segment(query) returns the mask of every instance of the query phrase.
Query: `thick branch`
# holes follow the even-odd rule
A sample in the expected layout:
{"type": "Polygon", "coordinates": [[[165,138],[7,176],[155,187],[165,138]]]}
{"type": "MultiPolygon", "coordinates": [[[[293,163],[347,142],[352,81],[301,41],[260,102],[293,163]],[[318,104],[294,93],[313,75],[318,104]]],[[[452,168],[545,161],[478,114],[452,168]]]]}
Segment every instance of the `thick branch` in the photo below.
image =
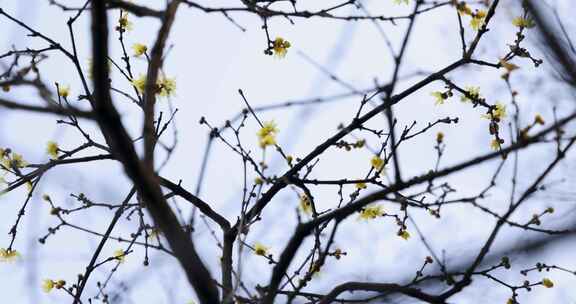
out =
{"type": "Polygon", "coordinates": [[[108,48],[108,34],[106,6],[103,1],[94,1],[92,8],[93,65],[94,93],[94,110],[97,116],[99,125],[115,157],[121,161],[127,174],[132,180],[156,224],[164,234],[187,276],[189,281],[195,290],[201,303],[218,303],[218,291],[210,274],[200,259],[189,236],[181,227],[177,218],[166,202],[162,194],[157,177],[151,168],[143,165],[140,161],[130,138],[121,122],[119,114],[113,104],[110,93],[109,72],[107,68],[108,48]]]}

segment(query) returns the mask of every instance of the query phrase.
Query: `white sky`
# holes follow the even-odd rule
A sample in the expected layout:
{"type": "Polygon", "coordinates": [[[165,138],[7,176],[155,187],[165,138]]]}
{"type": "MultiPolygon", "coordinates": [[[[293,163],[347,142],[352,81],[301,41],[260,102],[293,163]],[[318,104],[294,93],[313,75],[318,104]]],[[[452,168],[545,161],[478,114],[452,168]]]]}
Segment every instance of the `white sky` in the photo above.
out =
{"type": "MultiPolygon", "coordinates": [[[[312,97],[350,92],[306,61],[304,54],[356,88],[363,89],[389,80],[393,65],[385,44],[372,22],[346,22],[317,19],[295,19],[295,25],[280,17],[269,22],[271,35],[285,37],[293,46],[284,60],[263,55],[265,39],[259,18],[243,14],[234,15],[234,19],[248,31],[242,32],[219,14],[205,14],[182,6],[169,41],[173,45],[164,67],[166,73],[177,80],[177,94],[171,101],[179,111],[176,117],[179,145],[171,161],[161,174],[194,191],[208,130],[197,123],[203,115],[211,124],[219,126],[239,112],[244,105],[236,90],[242,89],[253,107],[312,97]]],[[[30,204],[19,230],[16,247],[24,256],[16,264],[0,264],[0,293],[5,303],[63,303],[70,299],[59,293],[44,294],[39,287],[43,278],[62,278],[71,283],[83,270],[99,240],[69,229],[62,230],[41,247],[36,240],[58,222],[48,214],[49,208],[37,195],[30,204]]],[[[396,226],[389,219],[366,224],[352,217],[342,225],[335,245],[349,254],[336,263],[331,259],[321,274],[312,281],[309,292],[325,292],[336,284],[351,280],[390,282],[410,276],[428,254],[412,226],[408,225],[413,237],[407,242],[395,236],[396,226]]],[[[403,176],[421,174],[431,169],[436,161],[433,148],[436,130],[445,133],[447,148],[441,168],[490,151],[486,120],[480,118],[481,111],[460,103],[457,96],[442,106],[435,106],[431,91],[443,89],[438,81],[402,101],[395,110],[401,128],[417,120],[416,129],[445,116],[460,118],[458,125],[441,125],[400,149],[403,176]]],[[[128,287],[122,299],[112,303],[184,303],[195,298],[174,259],[151,252],[151,266],[142,268],[143,251],[138,248],[114,275],[108,292],[128,287]]],[[[280,128],[279,143],[290,155],[303,156],[334,133],[339,123],[348,123],[359,106],[359,97],[308,107],[296,107],[258,114],[262,120],[275,120],[280,128]]],[[[129,185],[118,163],[106,161],[87,165],[56,168],[43,178],[38,193],[49,193],[55,201],[69,207],[75,203],[70,194],[85,193],[92,201],[117,203],[128,193],[129,185]]],[[[474,254],[496,221],[470,206],[445,207],[441,220],[432,219],[425,211],[416,210],[411,213],[438,253],[445,249],[448,264],[474,254]]],[[[458,59],[460,49],[455,12],[448,6],[418,18],[400,75],[435,71],[458,59]]],[[[9,147],[21,153],[32,163],[46,162],[45,142],[55,140],[64,148],[72,148],[82,142],[76,131],[56,124],[54,117],[0,110],[0,147],[9,147]]],[[[214,145],[201,197],[234,223],[238,213],[242,186],[241,160],[219,141],[214,145]]],[[[536,86],[549,78],[543,69],[536,70],[529,61],[520,61],[521,68],[511,79],[518,89],[523,121],[528,124],[536,112],[552,121],[551,104],[560,106],[560,114],[572,110],[559,86],[547,83],[543,88],[536,86]]],[[[287,190],[280,193],[263,215],[263,220],[252,227],[247,241],[265,243],[276,257],[280,254],[296,223],[297,198],[293,191],[287,190]]],[[[69,16],[44,0],[0,0],[0,7],[65,46],[70,46],[66,23],[69,16]]],[[[551,205],[556,208],[554,224],[545,221],[545,227],[557,227],[569,219],[572,206],[562,198],[573,196],[574,175],[566,175],[572,168],[564,166],[547,181],[565,181],[554,184],[555,195],[537,194],[515,218],[521,222],[551,205]]],[[[358,178],[367,172],[371,155],[367,150],[347,152],[333,148],[323,155],[312,177],[320,179],[358,178]]],[[[514,36],[511,18],[519,13],[518,9],[504,6],[499,10],[489,33],[477,52],[478,57],[493,61],[505,53],[514,36]]],[[[460,86],[475,85],[483,88],[482,93],[490,103],[499,100],[511,106],[499,71],[471,67],[449,74],[460,86]]],[[[535,289],[530,293],[520,292],[521,303],[566,303],[575,301],[574,278],[555,271],[549,275],[557,285],[553,290],[535,289]]],[[[516,259],[512,271],[496,273],[514,284],[521,284],[520,268],[538,261],[576,268],[565,246],[550,246],[535,258],[516,259]]],[[[72,86],[72,96],[80,94],[79,81],[71,66],[63,56],[55,52],[41,67],[42,78],[48,85],[57,82],[72,86]]],[[[492,162],[445,179],[462,195],[475,193],[486,185],[497,164],[492,162]]],[[[455,303],[491,303],[504,303],[510,293],[505,289],[480,279],[473,286],[451,300],[455,303]]],[[[520,159],[519,189],[524,189],[547,163],[554,151],[535,147],[520,159]]],[[[8,232],[23,201],[23,193],[19,191],[0,198],[0,232],[0,248],[9,242],[8,232]]],[[[0,17],[2,54],[13,44],[18,48],[46,46],[42,41],[25,36],[25,31],[0,17]]],[[[219,252],[205,226],[200,223],[194,235],[198,250],[215,277],[219,278],[218,263],[219,252]]],[[[244,276],[248,286],[267,284],[271,268],[264,259],[248,254],[244,257],[244,276]]],[[[158,25],[156,20],[131,18],[134,28],[126,37],[127,46],[137,42],[152,45],[158,25]]],[[[511,162],[505,166],[505,173],[483,204],[499,210],[507,203],[511,162]]],[[[85,15],[79,19],[75,28],[79,52],[87,70],[90,54],[89,17],[85,15]]],[[[125,123],[134,136],[141,129],[140,111],[116,94],[115,99],[125,123]]],[[[103,231],[113,213],[103,210],[72,218],[72,222],[103,231]]],[[[372,14],[400,15],[409,8],[374,0],[364,2],[372,14]]],[[[506,228],[497,241],[496,248],[508,247],[536,234],[506,228]]],[[[312,187],[319,207],[330,208],[338,198],[335,187],[312,187]]],[[[258,155],[255,120],[249,118],[241,140],[258,155]]],[[[405,21],[396,26],[386,23],[381,24],[396,46],[403,33],[405,21]]],[[[15,100],[37,103],[38,99],[31,91],[17,89],[7,95],[15,100]]],[[[267,155],[273,173],[280,175],[288,168],[273,152],[267,155]]],[[[137,221],[124,219],[114,234],[127,236],[136,229],[137,221]]],[[[106,279],[108,267],[94,273],[85,294],[95,295],[95,281],[106,279]]],[[[121,62],[116,35],[111,33],[112,58],[121,62]]],[[[419,80],[424,76],[413,76],[399,83],[396,93],[419,80]]],[[[377,129],[387,129],[386,121],[379,116],[367,125],[377,129]]],[[[103,253],[104,258],[123,245],[110,241],[103,253]]],[[[143,61],[133,59],[135,74],[144,73],[146,67],[143,61]]],[[[378,139],[366,133],[355,133],[376,148],[378,139]]],[[[240,5],[235,1],[203,1],[215,6],[240,5]]],[[[128,84],[115,72],[114,87],[127,88],[128,84]]],[[[161,7],[164,1],[136,0],[140,4],[161,7]]],[[[362,14],[350,8],[341,10],[341,14],[362,14]]],[[[542,275],[533,273],[528,277],[535,283],[542,275]]],[[[70,0],[67,4],[78,6],[84,1],[70,0]]],[[[383,204],[385,210],[396,211],[396,207],[383,204]]],[[[165,101],[159,108],[165,112],[169,110],[165,101]]],[[[570,1],[557,1],[568,9],[570,1]]],[[[344,190],[345,198],[353,189],[349,187],[344,190]]],[[[541,52],[530,49],[537,58],[541,52]]]]}

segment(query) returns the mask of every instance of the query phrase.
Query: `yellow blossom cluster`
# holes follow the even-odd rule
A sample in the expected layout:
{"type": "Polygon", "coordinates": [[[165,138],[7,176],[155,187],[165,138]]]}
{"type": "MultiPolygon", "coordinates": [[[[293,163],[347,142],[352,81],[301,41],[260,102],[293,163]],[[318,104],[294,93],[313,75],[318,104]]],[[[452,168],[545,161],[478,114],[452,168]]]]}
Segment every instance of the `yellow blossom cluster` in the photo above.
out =
{"type": "Polygon", "coordinates": [[[438,105],[444,104],[445,100],[447,100],[449,96],[448,93],[439,91],[433,91],[435,92],[431,92],[431,96],[435,97],[435,104],[438,105]]]}
{"type": "Polygon", "coordinates": [[[4,149],[0,148],[0,163],[2,168],[0,169],[8,170],[16,168],[17,169],[24,168],[28,166],[28,162],[26,162],[20,154],[13,152],[10,151],[10,149],[4,149]]]}
{"type": "MultiPolygon", "coordinates": [[[[476,31],[480,30],[484,24],[487,13],[485,10],[479,9],[474,12],[465,2],[461,2],[455,4],[457,10],[460,15],[466,15],[471,17],[472,18],[470,22],[470,27],[476,31]]],[[[456,2],[458,1],[454,1],[452,2],[456,2]]]]}
{"type": "Polygon", "coordinates": [[[496,102],[495,106],[490,110],[489,114],[485,114],[481,117],[491,120],[496,121],[498,122],[503,120],[506,116],[506,106],[500,102],[496,102]]]}
{"type": "Polygon", "coordinates": [[[461,101],[464,102],[472,101],[472,102],[481,98],[480,92],[480,88],[479,87],[467,86],[465,89],[468,95],[464,94],[461,97],[461,101]]]}
{"type": "Polygon", "coordinates": [[[378,156],[376,155],[372,157],[370,162],[372,167],[376,170],[378,171],[382,171],[383,170],[385,165],[385,161],[381,158],[378,156]]]}
{"type": "Polygon", "coordinates": [[[116,30],[120,32],[124,32],[132,30],[132,23],[128,18],[128,12],[126,11],[122,11],[118,20],[118,25],[116,26],[116,30]]]}
{"type": "Polygon", "coordinates": [[[17,260],[20,256],[20,254],[17,250],[11,249],[0,248],[0,262],[13,262],[17,260]]]}
{"type": "Polygon", "coordinates": [[[491,135],[494,135],[494,137],[491,141],[490,146],[493,150],[497,150],[497,151],[501,150],[501,146],[504,142],[504,140],[498,136],[498,131],[499,127],[498,125],[506,116],[506,106],[500,102],[496,102],[494,106],[490,108],[487,114],[483,114],[482,117],[490,120],[489,130],[491,135]]]}
{"type": "Polygon", "coordinates": [[[291,45],[292,44],[288,41],[280,37],[277,37],[272,43],[272,49],[276,58],[284,58],[286,55],[289,47],[290,49],[291,45]]]}
{"type": "Polygon", "coordinates": [[[371,206],[363,208],[360,212],[360,214],[359,218],[365,220],[369,220],[374,219],[383,215],[384,215],[384,211],[382,206],[378,205],[373,205],[375,206],[371,206]]]}
{"type": "Polygon", "coordinates": [[[260,147],[264,149],[268,146],[271,146],[276,145],[276,134],[277,134],[279,130],[278,130],[275,122],[273,121],[266,121],[268,122],[264,122],[261,128],[257,133],[258,138],[260,147]]]}
{"type": "MultiPolygon", "coordinates": [[[[169,97],[173,95],[176,89],[176,82],[174,78],[170,78],[162,76],[163,77],[159,77],[156,83],[155,93],[163,97],[169,97]]],[[[137,78],[132,80],[132,85],[136,88],[138,92],[142,94],[145,92],[146,86],[147,76],[143,74],[137,78]]]]}
{"type": "Polygon", "coordinates": [[[67,283],[63,280],[56,280],[56,281],[49,279],[45,279],[42,284],[42,288],[44,292],[49,293],[53,288],[59,289],[63,288],[66,284],[67,283]]]}
{"type": "Polygon", "coordinates": [[[476,31],[480,30],[484,24],[485,23],[486,11],[484,10],[477,10],[472,16],[472,18],[470,22],[470,27],[476,31]]]}

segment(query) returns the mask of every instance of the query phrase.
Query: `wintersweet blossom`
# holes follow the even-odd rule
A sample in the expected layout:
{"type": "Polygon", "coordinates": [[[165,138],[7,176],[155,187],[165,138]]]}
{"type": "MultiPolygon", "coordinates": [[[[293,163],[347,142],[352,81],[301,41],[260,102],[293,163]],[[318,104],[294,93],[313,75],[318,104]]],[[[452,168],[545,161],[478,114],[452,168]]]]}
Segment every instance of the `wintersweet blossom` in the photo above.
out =
{"type": "Polygon", "coordinates": [[[286,56],[289,47],[290,49],[291,45],[292,44],[288,41],[280,37],[277,37],[273,42],[272,48],[275,56],[278,58],[282,58],[286,56]]]}
{"type": "Polygon", "coordinates": [[[254,253],[257,255],[263,256],[267,256],[268,254],[268,247],[265,246],[259,243],[255,243],[254,246],[254,253]]]}
{"type": "Polygon", "coordinates": [[[139,43],[136,43],[132,45],[133,52],[135,57],[138,57],[146,53],[147,51],[147,46],[143,44],[139,43]]]}
{"type": "Polygon", "coordinates": [[[20,254],[17,250],[11,249],[0,248],[0,262],[13,262],[17,260],[20,256],[20,254]]]}
{"type": "Polygon", "coordinates": [[[384,215],[384,211],[381,205],[375,205],[373,206],[366,207],[361,210],[359,218],[365,220],[367,220],[374,219],[383,215],[384,215]]]}
{"type": "Polygon", "coordinates": [[[266,121],[268,122],[264,122],[261,128],[257,133],[257,135],[259,139],[259,144],[261,148],[266,148],[264,147],[275,145],[276,141],[275,137],[279,130],[278,130],[275,122],[273,121],[266,121]]]}
{"type": "Polygon", "coordinates": [[[371,158],[371,165],[375,170],[380,171],[384,168],[385,164],[383,159],[376,155],[371,158]]]}
{"type": "Polygon", "coordinates": [[[512,21],[512,24],[517,27],[522,28],[532,28],[536,25],[533,19],[532,19],[528,17],[524,17],[518,16],[519,17],[515,17],[512,21]]]}
{"type": "Polygon", "coordinates": [[[59,148],[57,143],[53,141],[49,141],[47,144],[46,150],[48,155],[53,159],[57,159],[58,158],[58,154],[59,148]]]}
{"type": "Polygon", "coordinates": [[[67,98],[70,94],[70,86],[58,86],[58,95],[64,98],[67,98]]]}

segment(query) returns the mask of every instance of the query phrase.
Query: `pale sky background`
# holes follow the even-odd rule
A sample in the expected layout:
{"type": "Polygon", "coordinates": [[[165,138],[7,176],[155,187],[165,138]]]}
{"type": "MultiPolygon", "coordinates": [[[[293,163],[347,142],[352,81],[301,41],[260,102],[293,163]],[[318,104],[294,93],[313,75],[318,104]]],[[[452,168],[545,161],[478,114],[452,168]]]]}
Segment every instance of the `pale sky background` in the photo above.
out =
{"type": "MultiPolygon", "coordinates": [[[[237,114],[245,106],[237,92],[241,87],[253,107],[349,92],[311,64],[306,58],[310,58],[358,90],[389,81],[393,65],[386,46],[372,21],[348,22],[320,19],[295,19],[294,26],[282,17],[269,21],[271,36],[283,36],[293,44],[284,60],[264,55],[265,37],[258,17],[241,13],[232,17],[248,31],[242,32],[220,14],[207,14],[182,6],[169,41],[172,47],[163,70],[177,81],[177,92],[171,103],[177,108],[178,148],[162,175],[194,191],[208,132],[198,122],[203,115],[215,127],[237,114]]],[[[99,239],[65,228],[42,245],[36,240],[59,222],[49,215],[49,206],[41,200],[41,193],[48,193],[57,203],[70,207],[76,203],[70,194],[85,193],[92,201],[117,203],[129,192],[129,184],[117,162],[105,161],[77,166],[58,167],[46,174],[21,223],[15,247],[23,257],[15,264],[0,264],[1,303],[68,303],[70,297],[59,292],[44,294],[40,287],[43,278],[64,279],[71,283],[83,271],[99,239]]],[[[335,244],[349,253],[336,263],[332,258],[305,291],[326,292],[335,285],[350,280],[386,282],[411,278],[428,253],[410,223],[407,229],[414,235],[408,242],[397,237],[393,221],[359,222],[354,215],[342,224],[335,244]]],[[[458,101],[459,95],[437,107],[430,92],[444,88],[438,81],[402,101],[395,109],[400,128],[417,121],[417,130],[443,116],[459,117],[459,124],[442,125],[400,148],[403,177],[424,173],[435,166],[434,146],[436,131],[443,131],[447,145],[441,168],[490,152],[486,120],[480,119],[480,111],[458,101]]],[[[107,291],[113,295],[126,288],[112,303],[186,303],[195,298],[175,260],[151,251],[151,266],[142,267],[143,249],[137,249],[115,273],[107,291]]],[[[261,120],[275,120],[280,128],[278,142],[290,155],[303,156],[334,133],[339,123],[348,123],[362,99],[355,97],[306,107],[297,107],[260,113],[261,120]]],[[[423,78],[415,72],[433,72],[457,60],[461,53],[454,8],[447,6],[419,17],[400,74],[404,79],[396,87],[396,93],[423,78]]],[[[443,208],[442,219],[436,220],[422,210],[413,210],[411,215],[439,254],[444,248],[447,261],[455,265],[475,254],[496,221],[473,207],[459,205],[443,208]]],[[[55,117],[0,110],[0,145],[22,153],[30,163],[46,162],[45,143],[54,139],[66,150],[82,143],[77,131],[56,124],[55,117]]],[[[551,122],[553,105],[558,106],[560,115],[574,111],[574,104],[562,86],[551,82],[546,66],[536,71],[529,61],[520,61],[521,69],[512,76],[525,125],[539,112],[551,122]]],[[[242,177],[240,158],[219,141],[213,147],[201,197],[234,223],[241,203],[242,177]]],[[[547,180],[551,191],[535,195],[513,219],[523,222],[551,205],[557,210],[542,227],[561,227],[573,217],[574,156],[569,157],[547,180]]],[[[291,190],[282,191],[263,214],[263,220],[253,226],[247,241],[265,243],[276,257],[281,253],[296,224],[297,195],[291,190]]],[[[0,0],[0,8],[69,48],[66,20],[71,16],[44,0],[0,0]]],[[[367,150],[347,152],[333,148],[324,154],[311,177],[321,179],[358,178],[368,172],[371,153],[367,150]]],[[[510,20],[521,11],[505,0],[476,55],[491,62],[504,54],[515,36],[510,20]]],[[[500,71],[467,66],[448,75],[461,86],[478,85],[490,104],[500,99],[512,109],[500,71]]],[[[540,261],[576,270],[576,264],[566,243],[557,242],[531,257],[514,257],[512,270],[494,272],[500,278],[517,286],[524,280],[517,272],[540,261]]],[[[576,278],[560,272],[545,274],[557,284],[553,289],[536,288],[531,292],[520,291],[520,303],[576,303],[576,292],[573,288],[576,278]]],[[[40,66],[43,80],[49,85],[55,82],[71,85],[73,97],[81,93],[78,78],[68,60],[54,51],[40,66]]],[[[498,163],[494,161],[439,181],[448,181],[458,192],[454,197],[475,194],[487,184],[498,163]]],[[[510,291],[480,278],[470,288],[450,299],[454,303],[505,303],[510,291]]],[[[520,155],[519,191],[523,191],[553,156],[553,149],[536,147],[520,155]]],[[[0,197],[0,248],[9,245],[8,232],[24,199],[22,190],[0,197]]],[[[42,40],[26,37],[24,30],[0,17],[0,54],[14,45],[18,48],[46,46],[42,40]]],[[[193,241],[215,277],[219,278],[218,258],[220,254],[206,226],[198,222],[193,241]]],[[[263,259],[246,252],[244,268],[246,286],[267,285],[272,267],[263,259]]],[[[126,36],[127,47],[136,42],[152,45],[159,23],[151,18],[131,18],[134,28],[126,36]]],[[[502,211],[508,204],[511,162],[506,163],[499,184],[481,204],[502,211]]],[[[89,15],[85,13],[74,27],[80,56],[87,71],[90,54],[89,15]]],[[[86,215],[71,217],[69,221],[103,232],[112,215],[111,211],[91,209],[86,215]]],[[[140,112],[128,101],[117,95],[113,96],[127,126],[135,137],[141,126],[140,112]]],[[[519,244],[539,235],[506,227],[498,238],[494,250],[519,244]]],[[[393,5],[387,0],[363,1],[371,14],[401,15],[409,11],[410,7],[393,5]]],[[[337,187],[312,187],[319,208],[330,208],[338,198],[337,187]]],[[[256,122],[250,118],[242,132],[242,141],[257,155],[256,122]]],[[[407,22],[399,21],[396,26],[382,22],[382,27],[397,48],[407,22]]],[[[36,104],[40,101],[30,89],[14,89],[7,95],[12,99],[36,104]]],[[[84,295],[96,295],[95,281],[104,280],[111,267],[104,267],[93,274],[84,295]]],[[[280,175],[287,169],[276,153],[266,153],[271,172],[280,175]]],[[[113,234],[127,236],[137,228],[137,217],[128,222],[125,217],[113,234]]],[[[120,62],[120,54],[115,32],[111,34],[111,57],[120,62]]],[[[367,124],[374,129],[387,129],[387,122],[380,115],[367,124]]],[[[124,245],[109,241],[101,257],[109,256],[124,245]]],[[[113,86],[127,89],[128,83],[115,70],[113,86]]],[[[569,0],[557,1],[561,12],[568,12],[575,5],[569,0]]],[[[135,74],[145,73],[145,61],[133,59],[135,74]]],[[[203,1],[214,6],[237,6],[239,1],[203,1]]],[[[377,147],[377,138],[367,133],[353,133],[377,147]]],[[[161,8],[165,1],[134,0],[140,4],[161,8]]],[[[327,1],[308,1],[304,5],[328,7],[327,1]]],[[[363,14],[360,10],[345,8],[339,14],[363,14]]],[[[534,282],[541,280],[543,274],[531,273],[528,278],[534,282]]],[[[96,138],[102,139],[92,125],[83,122],[96,138]]],[[[63,1],[72,6],[82,5],[82,0],[63,1]]],[[[167,113],[169,109],[166,99],[158,107],[167,113]]],[[[542,58],[541,52],[532,46],[531,54],[542,58]]],[[[397,211],[397,207],[381,203],[386,210],[397,211]]],[[[343,188],[345,197],[354,190],[351,186],[343,188]]],[[[110,20],[114,22],[119,11],[113,11],[110,20]]],[[[415,303],[405,297],[402,303],[415,303]]],[[[183,213],[190,212],[183,203],[183,213]]]]}

